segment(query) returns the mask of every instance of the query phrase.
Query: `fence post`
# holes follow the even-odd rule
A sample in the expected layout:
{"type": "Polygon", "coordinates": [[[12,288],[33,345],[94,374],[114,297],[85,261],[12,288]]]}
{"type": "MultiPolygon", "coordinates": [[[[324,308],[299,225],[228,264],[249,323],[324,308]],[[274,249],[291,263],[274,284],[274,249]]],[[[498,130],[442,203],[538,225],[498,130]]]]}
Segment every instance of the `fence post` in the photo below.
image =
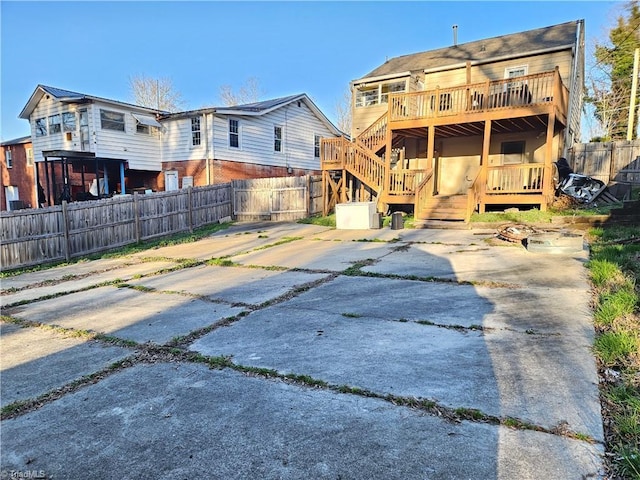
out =
{"type": "Polygon", "coordinates": [[[68,204],[64,199],[62,202],[62,210],[64,231],[65,247],[65,258],[66,262],[69,262],[71,257],[70,250],[69,225],[68,210],[68,204]]]}
{"type": "Polygon", "coordinates": [[[193,233],[193,217],[192,196],[192,186],[189,186],[187,191],[188,195],[188,213],[189,229],[190,233],[193,233]]]}
{"type": "Polygon", "coordinates": [[[307,190],[306,199],[307,203],[306,207],[307,211],[307,217],[311,216],[312,203],[312,199],[311,197],[312,193],[311,188],[311,174],[307,174],[306,177],[307,190]]]}
{"type": "Polygon", "coordinates": [[[134,191],[134,215],[135,223],[136,239],[136,243],[140,243],[141,239],[141,224],[139,210],[139,193],[134,191]]]}

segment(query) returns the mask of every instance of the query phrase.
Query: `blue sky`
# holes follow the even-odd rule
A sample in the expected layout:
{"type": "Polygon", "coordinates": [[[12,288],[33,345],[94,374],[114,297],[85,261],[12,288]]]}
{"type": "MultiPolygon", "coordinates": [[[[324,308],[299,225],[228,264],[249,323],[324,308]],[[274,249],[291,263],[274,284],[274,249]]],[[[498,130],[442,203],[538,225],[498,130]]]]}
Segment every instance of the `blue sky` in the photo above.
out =
{"type": "Polygon", "coordinates": [[[129,78],[134,75],[170,78],[190,109],[220,104],[219,95],[221,85],[241,86],[251,77],[257,78],[266,99],[306,92],[331,120],[335,118],[336,105],[351,81],[364,75],[391,57],[452,45],[452,25],[458,24],[458,43],[527,30],[585,18],[588,47],[596,38],[603,39],[621,7],[621,2],[586,1],[526,2],[389,2],[211,2],[151,2],[37,2],[1,0],[1,101],[0,138],[7,140],[29,134],[28,122],[17,117],[38,83],[122,101],[131,101],[129,78]]]}

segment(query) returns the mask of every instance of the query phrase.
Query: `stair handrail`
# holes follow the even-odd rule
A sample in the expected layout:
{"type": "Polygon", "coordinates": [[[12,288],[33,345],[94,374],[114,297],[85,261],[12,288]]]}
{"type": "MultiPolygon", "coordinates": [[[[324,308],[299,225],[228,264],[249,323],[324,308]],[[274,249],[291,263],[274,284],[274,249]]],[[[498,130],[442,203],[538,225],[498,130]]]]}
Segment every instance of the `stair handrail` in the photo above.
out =
{"type": "Polygon", "coordinates": [[[467,203],[467,207],[465,215],[465,223],[469,223],[471,219],[471,216],[476,207],[479,203],[480,197],[480,184],[479,179],[482,175],[482,169],[480,169],[476,175],[472,183],[468,189],[467,203]]]}
{"type": "Polygon", "coordinates": [[[356,142],[351,142],[349,146],[353,149],[352,153],[346,155],[345,162],[345,169],[362,181],[370,187],[378,191],[383,187],[386,170],[385,162],[371,150],[356,142]],[[362,162],[364,159],[367,163],[362,162]]]}
{"type": "Polygon", "coordinates": [[[356,137],[356,142],[364,146],[375,153],[383,146],[386,141],[386,137],[388,124],[388,112],[385,112],[368,127],[356,137]]]}
{"type": "Polygon", "coordinates": [[[426,207],[427,199],[429,197],[428,192],[427,186],[431,184],[431,182],[433,175],[433,169],[427,169],[424,177],[421,182],[417,186],[415,192],[414,209],[414,213],[416,216],[422,207],[426,207]]]}

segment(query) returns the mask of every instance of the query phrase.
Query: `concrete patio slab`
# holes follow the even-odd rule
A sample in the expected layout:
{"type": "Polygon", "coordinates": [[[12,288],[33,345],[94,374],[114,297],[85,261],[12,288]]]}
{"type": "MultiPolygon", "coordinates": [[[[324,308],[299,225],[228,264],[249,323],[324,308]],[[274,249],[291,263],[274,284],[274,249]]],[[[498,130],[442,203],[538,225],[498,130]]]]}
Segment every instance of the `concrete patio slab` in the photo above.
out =
{"type": "Polygon", "coordinates": [[[284,295],[298,287],[324,278],[328,275],[299,272],[285,271],[276,271],[235,267],[201,266],[156,277],[151,277],[127,282],[132,285],[140,285],[160,291],[169,291],[189,293],[195,295],[205,296],[212,300],[216,300],[231,303],[258,305],[284,295]]]}
{"type": "Polygon", "coordinates": [[[70,328],[104,333],[140,343],[151,342],[163,344],[175,337],[185,335],[192,331],[211,325],[224,318],[235,316],[245,309],[207,301],[183,295],[146,292],[125,288],[102,287],[87,291],[63,296],[43,302],[38,302],[9,309],[7,313],[17,318],[70,328]]]}
{"type": "Polygon", "coordinates": [[[473,478],[521,479],[560,478],[568,480],[590,478],[598,473],[598,449],[586,443],[534,432],[518,432],[490,425],[465,422],[455,424],[380,400],[341,394],[248,377],[229,371],[211,371],[200,365],[162,364],[136,366],[117,373],[28,414],[3,422],[3,436],[11,439],[2,448],[2,468],[6,471],[42,470],[45,474],[56,479],[97,478],[153,478],[157,479],[194,478],[337,479],[450,479],[473,478]]]}
{"type": "Polygon", "coordinates": [[[584,262],[588,258],[586,252],[580,255],[556,255],[536,254],[528,252],[522,247],[513,246],[495,247],[484,245],[412,244],[409,251],[397,251],[386,257],[376,264],[362,269],[365,271],[386,274],[429,276],[460,281],[479,282],[490,282],[553,288],[586,288],[586,271],[574,268],[577,262],[584,262]]]}
{"type": "Polygon", "coordinates": [[[111,346],[105,346],[101,343],[77,337],[64,336],[62,334],[37,328],[23,328],[17,325],[6,323],[0,323],[0,345],[2,349],[2,358],[0,362],[2,389],[0,404],[3,407],[18,400],[33,398],[65,385],[83,376],[103,369],[114,362],[122,359],[131,354],[129,349],[111,346]]]}
{"type": "Polygon", "coordinates": [[[258,222],[254,223],[241,223],[215,233],[197,242],[157,248],[136,254],[132,257],[140,257],[156,256],[175,259],[184,258],[207,260],[251,251],[279,241],[286,237],[312,236],[330,229],[329,227],[292,223],[281,223],[258,222]]]}
{"type": "Polygon", "coordinates": [[[376,259],[389,254],[397,246],[393,243],[379,242],[361,242],[346,240],[328,241],[304,239],[249,253],[233,256],[232,260],[244,265],[271,266],[326,271],[342,271],[350,267],[356,262],[371,258],[376,259]]]}
{"type": "Polygon", "coordinates": [[[51,285],[37,286],[20,290],[14,293],[7,294],[0,297],[3,306],[9,305],[29,300],[33,300],[47,296],[56,295],[67,292],[79,291],[106,282],[121,280],[125,281],[132,278],[142,275],[149,275],[171,267],[176,267],[176,263],[164,261],[155,261],[126,265],[106,271],[89,275],[89,276],[79,279],[64,280],[59,283],[51,285]]]}
{"type": "MultiPolygon", "coordinates": [[[[392,301],[377,306],[377,315],[373,318],[340,311],[341,306],[329,302],[324,310],[320,311],[294,301],[249,315],[227,328],[213,331],[192,344],[191,349],[210,356],[229,355],[237,364],[275,369],[282,373],[304,374],[338,385],[344,384],[386,394],[427,398],[453,408],[475,408],[494,416],[512,416],[550,429],[565,421],[572,430],[601,439],[602,433],[596,375],[589,342],[555,336],[536,336],[507,332],[497,334],[454,330],[408,322],[390,321],[401,307],[392,301]]],[[[474,295],[468,300],[471,313],[485,308],[485,301],[474,295]],[[480,302],[479,309],[473,308],[474,299],[480,302]]],[[[337,290],[350,290],[344,282],[335,286],[337,290]]],[[[476,322],[483,323],[481,315],[476,322]]]]}
{"type": "Polygon", "coordinates": [[[44,270],[22,273],[19,275],[7,277],[0,279],[0,286],[1,290],[17,289],[46,282],[66,280],[65,278],[94,273],[103,272],[116,268],[117,269],[132,263],[137,263],[137,260],[133,260],[125,257],[120,258],[89,260],[81,261],[71,264],[52,268],[44,270]]]}

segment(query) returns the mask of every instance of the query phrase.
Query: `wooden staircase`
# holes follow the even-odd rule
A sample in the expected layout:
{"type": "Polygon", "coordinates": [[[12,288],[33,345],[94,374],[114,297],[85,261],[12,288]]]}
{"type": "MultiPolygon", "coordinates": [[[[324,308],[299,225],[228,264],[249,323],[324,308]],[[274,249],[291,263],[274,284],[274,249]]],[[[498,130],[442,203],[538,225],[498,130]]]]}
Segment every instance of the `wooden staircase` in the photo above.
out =
{"type": "Polygon", "coordinates": [[[448,220],[465,221],[468,207],[468,195],[463,194],[449,196],[439,195],[429,197],[425,204],[420,206],[416,213],[416,218],[424,220],[448,220]]]}

